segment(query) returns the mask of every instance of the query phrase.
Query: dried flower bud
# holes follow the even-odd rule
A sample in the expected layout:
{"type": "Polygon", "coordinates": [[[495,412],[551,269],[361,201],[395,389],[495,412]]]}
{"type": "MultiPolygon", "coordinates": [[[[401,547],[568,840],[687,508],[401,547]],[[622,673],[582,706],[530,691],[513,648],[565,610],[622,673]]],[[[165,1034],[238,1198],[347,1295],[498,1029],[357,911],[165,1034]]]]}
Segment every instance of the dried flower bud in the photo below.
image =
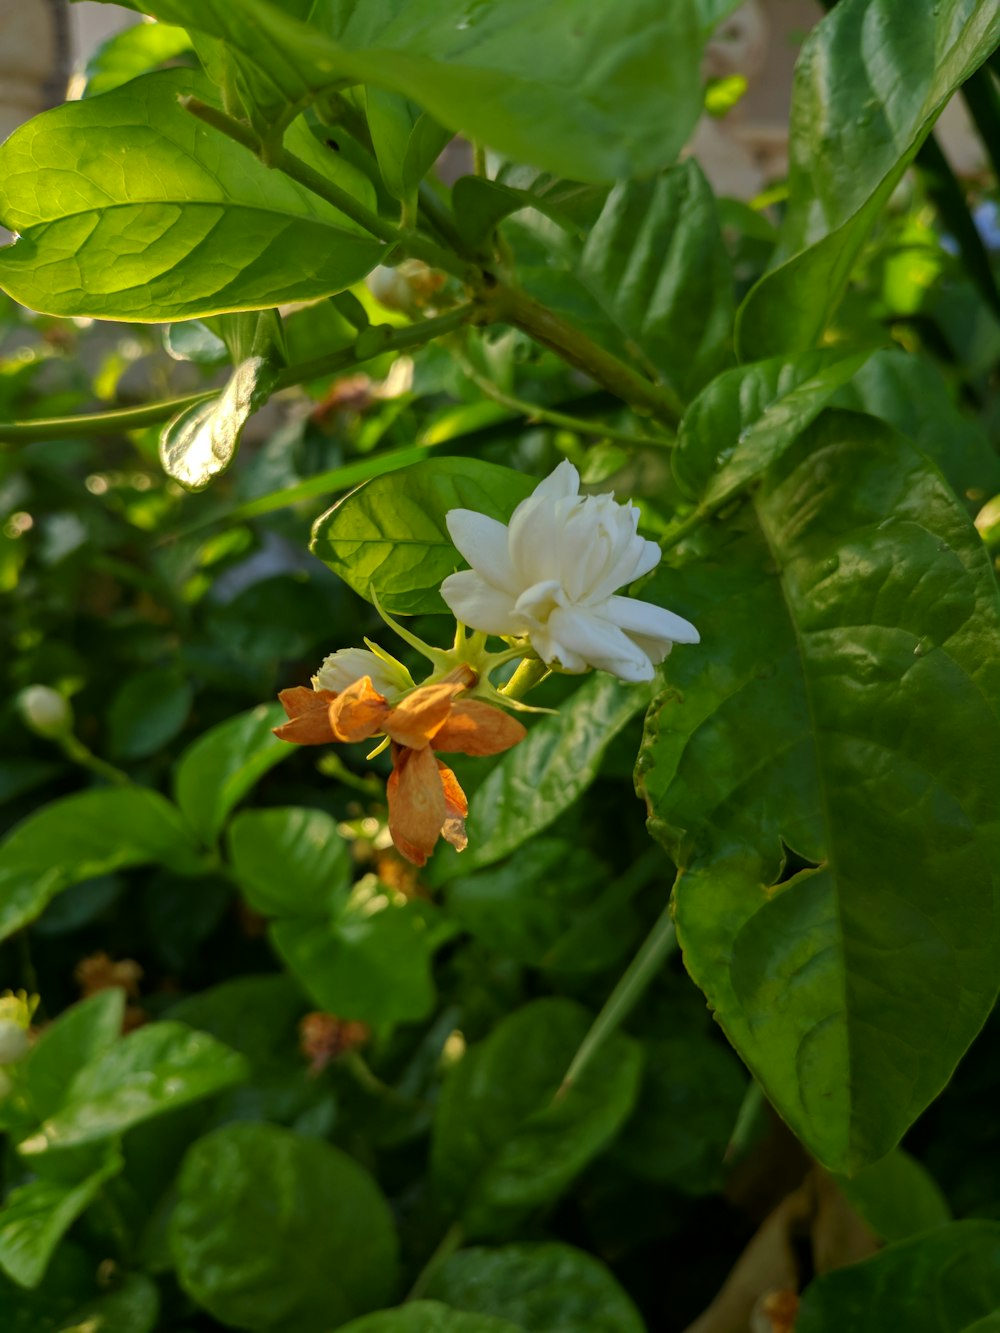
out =
{"type": "Polygon", "coordinates": [[[365,1023],[340,1019],[321,1010],[304,1015],[299,1025],[300,1052],[309,1060],[309,1072],[314,1075],[318,1074],[332,1061],[363,1044],[369,1039],[370,1031],[365,1023]]]}

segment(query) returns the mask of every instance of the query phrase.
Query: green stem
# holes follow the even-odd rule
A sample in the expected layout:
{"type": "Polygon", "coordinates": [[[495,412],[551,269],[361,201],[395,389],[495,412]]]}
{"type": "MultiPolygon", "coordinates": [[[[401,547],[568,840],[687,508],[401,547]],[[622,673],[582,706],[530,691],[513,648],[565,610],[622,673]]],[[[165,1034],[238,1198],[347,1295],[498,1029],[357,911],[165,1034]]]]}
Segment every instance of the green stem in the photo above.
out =
{"type": "MultiPolygon", "coordinates": [[[[676,522],[659,540],[659,544],[662,550],[667,550],[678,544],[687,536],[708,520],[722,504],[715,506],[702,505],[697,508],[684,518],[676,522]]],[[[734,497],[728,496],[727,501],[734,497]]]]}
{"type": "Polygon", "coordinates": [[[451,1225],[419,1274],[405,1299],[406,1303],[419,1299],[424,1293],[434,1273],[450,1256],[462,1246],[466,1235],[460,1222],[456,1222],[451,1225]]]}
{"type": "Polygon", "coordinates": [[[608,389],[635,409],[673,426],[678,424],[684,412],[684,404],[673,390],[664,385],[656,385],[636,372],[624,362],[595,343],[572,325],[517,288],[498,284],[484,292],[483,302],[496,320],[512,324],[608,389]]]}
{"type": "Polygon", "coordinates": [[[121,770],[101,759],[96,755],[73,733],[57,738],[57,742],[70,760],[112,784],[118,786],[131,786],[131,779],[121,770]]]}
{"type": "Polygon", "coordinates": [[[677,947],[676,934],[668,905],[664,910],[612,992],[577,1051],[556,1094],[556,1100],[563,1098],[578,1079],[605,1041],[620,1025],[646,990],[664,961],[677,947]]]}
{"type": "Polygon", "coordinates": [[[396,248],[410,257],[417,258],[466,282],[478,280],[478,271],[415,231],[397,228],[307,163],[279,145],[268,145],[265,151],[254,132],[242,122],[192,96],[180,96],[180,104],[197,118],[249,149],[270,167],[281,171],[336,208],[377,239],[396,248]]]}
{"type": "Polygon", "coordinates": [[[521,399],[499,387],[486,376],[481,374],[463,349],[453,342],[452,347],[467,377],[488,397],[502,406],[525,417],[529,422],[544,422],[576,433],[614,440],[637,447],[668,447],[674,442],[669,438],[643,436],[609,427],[599,422],[590,421],[521,399]]]}
{"type": "Polygon", "coordinates": [[[549,674],[549,669],[545,663],[536,658],[526,658],[520,664],[511,677],[507,684],[499,689],[498,693],[507,698],[518,700],[522,698],[533,686],[537,684],[549,674]]]}
{"type": "Polygon", "coordinates": [[[754,1079],[747,1090],[740,1107],[730,1140],[725,1151],[723,1160],[728,1163],[742,1158],[757,1136],[760,1115],[766,1104],[763,1092],[759,1084],[754,1079]]]}
{"type": "MultiPolygon", "coordinates": [[[[353,368],[386,352],[409,350],[457,329],[481,315],[477,303],[466,303],[440,315],[397,328],[386,325],[367,328],[353,344],[312,360],[284,368],[277,377],[276,391],[353,368]]],[[[223,390],[218,387],[181,398],[167,400],[141,408],[121,409],[72,417],[0,424],[0,440],[15,443],[45,440],[61,435],[86,435],[129,430],[161,423],[170,419],[185,408],[219,395],[223,390]]]]}

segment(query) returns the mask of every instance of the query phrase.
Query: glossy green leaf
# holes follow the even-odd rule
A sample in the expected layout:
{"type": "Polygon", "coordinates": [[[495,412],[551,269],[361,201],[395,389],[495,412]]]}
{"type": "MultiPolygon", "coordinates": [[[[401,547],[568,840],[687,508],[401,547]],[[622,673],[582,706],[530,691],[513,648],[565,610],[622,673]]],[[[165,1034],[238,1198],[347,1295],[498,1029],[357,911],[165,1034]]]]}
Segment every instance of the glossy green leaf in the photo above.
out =
{"type": "Polygon", "coordinates": [[[161,23],[143,23],[127,28],[104,41],[87,61],[83,96],[87,98],[111,91],[166,62],[191,52],[191,39],[183,28],[161,23]]]}
{"type": "Polygon", "coordinates": [[[955,1223],[891,1247],[870,1259],[815,1279],[804,1293],[795,1324],[796,1333],[881,1333],[894,1327],[912,1333],[985,1333],[1000,1314],[1000,1222],[972,1220],[955,1223]]]}
{"type": "Polygon", "coordinates": [[[380,1190],[368,1174],[341,1150],[272,1125],[243,1123],[226,1126],[197,1141],[186,1156],[179,1180],[179,1200],[170,1223],[170,1243],[182,1287],[195,1301],[224,1323],[256,1331],[295,1329],[296,1333],[322,1333],[390,1300],[395,1281],[397,1244],[392,1216],[380,1190]]]}
{"type": "Polygon", "coordinates": [[[577,273],[632,344],[683,397],[695,392],[721,369],[728,356],[733,314],[733,278],[709,185],[693,158],[652,181],[632,181],[615,186],[586,242],[577,273]]]}
{"type": "Polygon", "coordinates": [[[443,851],[435,860],[433,878],[438,883],[503,859],[558,818],[595,779],[608,744],[650,701],[650,686],[625,684],[598,672],[580,686],[554,716],[544,717],[533,724],[526,739],[503,756],[471,798],[468,821],[469,846],[460,858],[443,851]]]}
{"type": "Polygon", "coordinates": [[[590,1254],[561,1243],[510,1245],[496,1249],[478,1247],[462,1250],[450,1257],[433,1276],[427,1293],[458,1309],[508,1319],[530,1333],[645,1333],[645,1325],[633,1302],[604,1265],[590,1254]]]}
{"type": "Polygon", "coordinates": [[[898,349],[884,349],[876,352],[834,399],[835,405],[865,411],[886,421],[907,436],[935,462],[958,495],[975,507],[1000,487],[1000,458],[982,425],[959,409],[936,362],[924,356],[917,356],[898,349]]]}
{"type": "Polygon", "coordinates": [[[108,713],[111,753],[116,759],[133,760],[155,754],[170,742],[182,728],[188,717],[193,696],[191,682],[172,668],[166,667],[137,672],[126,679],[113,698],[108,713]]]}
{"type": "Polygon", "coordinates": [[[257,1063],[272,1058],[279,1049],[288,1047],[293,1043],[296,1024],[306,1007],[305,997],[292,978],[279,972],[256,976],[243,976],[216,985],[180,1000],[166,1011],[166,1017],[208,1034],[257,1063]]]}
{"type": "Polygon", "coordinates": [[[379,1311],[343,1326],[341,1333],[524,1333],[523,1326],[513,1324],[506,1320],[454,1310],[439,1302],[421,1300],[393,1309],[379,1311]]]}
{"type": "Polygon", "coordinates": [[[242,892],[254,909],[270,916],[322,916],[331,910],[336,899],[345,893],[351,881],[352,865],[348,844],[338,831],[336,821],[324,811],[302,807],[244,811],[234,819],[228,831],[229,855],[242,892]]]}
{"type": "Polygon", "coordinates": [[[367,121],[379,167],[386,187],[394,197],[401,200],[410,196],[430,169],[443,149],[452,137],[452,132],[444,128],[406,98],[379,88],[368,87],[366,99],[367,121]]]}
{"type": "Polygon", "coordinates": [[[576,226],[571,217],[541,189],[537,191],[511,186],[501,181],[477,176],[463,176],[458,179],[452,189],[452,208],[458,230],[465,242],[473,249],[480,247],[503,219],[526,208],[533,208],[575,232],[576,226]]]}
{"type": "Polygon", "coordinates": [[[209,322],[191,319],[168,324],[163,331],[164,348],[175,360],[192,362],[199,365],[217,366],[225,363],[229,357],[227,346],[221,336],[212,329],[209,322]]]}
{"type": "Polygon", "coordinates": [[[829,411],[785,454],[754,495],[755,513],[710,560],[656,574],[648,588],[700,625],[702,648],[668,660],[668,690],[651,708],[637,774],[651,814],[651,826],[682,870],[675,889],[676,922],[686,964],[770,1099],[819,1160],[848,1175],[885,1154],[944,1085],[993,1004],[998,972],[994,918],[1000,834],[991,776],[1000,744],[1000,613],[994,576],[975,531],[936,469],[902,437],[870,418],[829,411]]]}
{"type": "Polygon", "coordinates": [[[26,1094],[33,1114],[40,1121],[50,1117],[63,1103],[67,1088],[78,1073],[117,1043],[121,1035],[126,993],[118,987],[111,987],[73,1005],[46,1027],[25,1060],[23,1067],[26,1094]]]}
{"type": "Polygon", "coordinates": [[[196,850],[176,808],[157,793],[137,786],[87,791],[49,803],[14,827],[0,845],[0,940],[37,918],[55,895],[74,884],[128,866],[161,861],[187,870],[194,869],[196,850]]]}
{"type": "MultiPolygon", "coordinates": [[[[65,104],[26,123],[0,149],[0,220],[20,236],[14,245],[0,251],[0,283],[16,300],[49,313],[152,322],[262,307],[325,295],[353,284],[378,264],[386,249],[332,207],[279,172],[269,170],[248,151],[187,113],[176,99],[183,93],[208,97],[209,86],[192,70],[168,70],[146,75],[100,97],[65,104]]],[[[370,182],[334,154],[326,154],[301,121],[289,131],[287,146],[367,205],[373,202],[370,182]]]]}
{"type": "Polygon", "coordinates": [[[501,1235],[532,1210],[553,1202],[582,1170],[613,1138],[630,1112],[637,1094],[642,1060],[637,1043],[620,1034],[611,1035],[565,1095],[555,1099],[564,1074],[591,1025],[592,1015],[568,999],[535,1000],[504,1019],[487,1039],[467,1051],[444,1085],[435,1121],[432,1148],[432,1178],[444,1203],[459,1212],[470,1237],[501,1235]]]}
{"type": "Polygon", "coordinates": [[[72,1223],[89,1207],[105,1182],[122,1169],[123,1161],[118,1153],[112,1152],[101,1167],[74,1184],[37,1179],[10,1191],[0,1208],[0,1268],[14,1281],[24,1288],[36,1288],[42,1280],[56,1247],[72,1223]]]}
{"type": "Polygon", "coordinates": [[[838,1178],[839,1186],[850,1202],[880,1239],[892,1244],[950,1222],[952,1214],[941,1190],[923,1166],[900,1147],[851,1178],[838,1178]]]}
{"type": "Polygon", "coordinates": [[[374,7],[315,6],[312,24],[306,24],[265,0],[245,0],[238,13],[224,0],[154,0],[150,7],[157,16],[224,40],[255,75],[250,86],[260,120],[280,123],[287,104],[300,104],[324,88],[345,83],[370,83],[410,98],[446,126],[511,157],[573,179],[609,181],[634,174],[646,174],[672,162],[690,134],[701,108],[699,65],[704,34],[694,0],[678,0],[667,8],[653,0],[624,0],[612,9],[594,5],[583,11],[571,0],[539,6],[528,0],[510,0],[457,13],[450,0],[424,0],[417,6],[396,0],[374,7]]]}
{"type": "Polygon", "coordinates": [[[533,966],[568,972],[601,971],[622,957],[634,935],[634,922],[626,909],[604,914],[595,911],[591,930],[584,929],[586,915],[598,906],[602,893],[609,888],[609,867],[596,859],[592,851],[560,839],[540,837],[528,842],[503,864],[452,880],[447,887],[447,907],[461,925],[495,954],[533,966]]]}
{"type": "Polygon", "coordinates": [[[778,358],[732,369],[717,377],[692,403],[682,420],[671,462],[673,474],[688,493],[715,508],[764,471],[818,415],[836,393],[862,368],[871,352],[825,349],[804,353],[792,359],[778,358]]]}
{"type": "Polygon", "coordinates": [[[747,1087],[745,1072],[731,1052],[702,1032],[677,1032],[647,1044],[644,1079],[636,1108],[614,1148],[615,1158],[637,1176],[686,1194],[701,1195],[722,1189],[725,1177],[724,1159],[747,1087]]]}
{"type": "Polygon", "coordinates": [[[452,508],[470,508],[506,522],[517,504],[533,491],[536,480],[508,469],[470,458],[433,458],[406,469],[402,477],[392,474],[374,479],[345,497],[315,522],[310,549],[359,594],[371,600],[373,593],[386,611],[403,615],[447,611],[438,589],[444,578],[462,564],[447,532],[445,516],[452,508]]]}
{"type": "Polygon", "coordinates": [[[288,756],[293,748],[273,736],[273,728],[286,719],[279,704],[263,705],[227,720],[205,733],[184,752],[175,771],[174,786],[176,800],[188,822],[205,841],[210,841],[217,835],[230,811],[268,770],[288,756]]]}
{"type": "Polygon", "coordinates": [[[1000,43],[1000,12],[975,0],[950,0],[900,9],[895,0],[842,0],[808,37],[797,62],[792,107],[788,209],[779,241],[778,266],[753,287],[737,317],[737,347],[742,359],[753,360],[805,350],[816,343],[837,307],[866,236],[953,92],[1000,43]]]}
{"type": "Polygon", "coordinates": [[[435,993],[431,973],[431,958],[441,939],[433,927],[428,909],[416,902],[396,903],[385,891],[362,888],[330,920],[284,919],[271,925],[269,935],[276,950],[319,1008],[343,1018],[377,1024],[426,1019],[433,1006],[435,993]]]}
{"type": "Polygon", "coordinates": [[[153,1117],[215,1093],[245,1078],[248,1069],[243,1058],[212,1038],[175,1022],[156,1022],[135,1030],[83,1067],[66,1087],[61,1105],[44,1121],[38,1134],[19,1144],[19,1152],[28,1156],[54,1149],[101,1141],[153,1117]]]}
{"type": "Polygon", "coordinates": [[[189,491],[200,491],[228,469],[234,461],[243,429],[252,414],[266,403],[276,383],[277,367],[265,357],[252,357],[235,367],[224,391],[217,397],[184,409],[162,429],[159,446],[161,464],[166,474],[189,491]]]}

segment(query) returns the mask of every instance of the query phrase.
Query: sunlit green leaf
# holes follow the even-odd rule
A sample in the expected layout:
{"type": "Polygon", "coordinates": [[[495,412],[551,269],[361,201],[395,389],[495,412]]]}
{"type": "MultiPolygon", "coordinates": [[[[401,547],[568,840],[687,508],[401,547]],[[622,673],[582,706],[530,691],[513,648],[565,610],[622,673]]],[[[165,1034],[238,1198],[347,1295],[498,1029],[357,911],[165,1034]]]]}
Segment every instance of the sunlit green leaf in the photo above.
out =
{"type": "Polygon", "coordinates": [[[250,416],[266,402],[275,385],[278,369],[265,357],[254,357],[240,363],[233,372],[225,389],[219,396],[186,408],[165,426],[160,437],[160,459],[166,474],[189,491],[202,490],[230,467],[235,458],[243,428],[250,416]]]}

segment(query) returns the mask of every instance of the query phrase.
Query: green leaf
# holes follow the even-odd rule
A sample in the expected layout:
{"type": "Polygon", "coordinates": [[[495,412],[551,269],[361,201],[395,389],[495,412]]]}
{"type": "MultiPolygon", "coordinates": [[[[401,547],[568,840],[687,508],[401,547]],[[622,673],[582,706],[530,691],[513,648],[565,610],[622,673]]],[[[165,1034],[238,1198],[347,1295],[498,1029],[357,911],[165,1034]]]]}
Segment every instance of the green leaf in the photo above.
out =
{"type": "Polygon", "coordinates": [[[170,1224],[170,1242],[181,1286],[197,1303],[222,1322],[255,1331],[295,1329],[295,1333],[322,1333],[390,1300],[395,1282],[397,1244],[392,1216],[380,1190],[366,1172],[340,1150],[271,1125],[243,1123],[225,1126],[195,1143],[186,1156],[179,1179],[179,1199],[170,1224]]]}
{"type": "Polygon", "coordinates": [[[897,1148],[879,1161],[861,1171],[854,1178],[838,1177],[838,1185],[849,1201],[879,1238],[890,1244],[905,1240],[917,1234],[947,1224],[952,1216],[947,1201],[934,1180],[922,1165],[902,1149],[897,1148]]]}
{"type": "Polygon", "coordinates": [[[442,939],[433,927],[429,908],[417,902],[398,903],[390,891],[362,886],[329,921],[291,919],[275,922],[268,931],[276,950],[319,1008],[341,1017],[376,1024],[412,1021],[427,1017],[434,1004],[434,988],[431,973],[431,955],[442,939]]]}
{"type": "Polygon", "coordinates": [[[461,565],[461,560],[447,532],[445,516],[452,508],[469,508],[507,522],[514,508],[534,490],[535,479],[496,465],[469,458],[433,458],[407,468],[404,473],[375,478],[344,498],[318,519],[313,530],[311,550],[354,590],[371,601],[373,593],[387,612],[406,615],[448,611],[438,590],[443,579],[461,565]]]}
{"type": "Polygon", "coordinates": [[[446,853],[435,858],[433,878],[436,884],[503,859],[558,818],[594,780],[609,742],[650,702],[650,686],[626,684],[599,672],[583,683],[560,708],[557,715],[543,718],[532,727],[526,739],[503,756],[471,798],[468,820],[469,846],[460,859],[446,853]]]}
{"type": "Polygon", "coordinates": [[[606,181],[651,172],[672,162],[692,131],[701,109],[699,65],[704,37],[694,0],[678,0],[666,8],[656,0],[623,0],[612,9],[594,5],[583,10],[571,0],[539,6],[531,0],[507,0],[458,14],[450,0],[391,0],[379,6],[317,6],[312,24],[303,23],[265,0],[245,0],[238,13],[224,0],[154,0],[151,7],[157,16],[224,40],[254,74],[250,86],[259,122],[281,124],[288,104],[300,105],[325,88],[361,81],[410,97],[445,126],[510,157],[580,181],[606,181]]]}
{"type": "Polygon", "coordinates": [[[294,1041],[295,1027],[305,1008],[305,1000],[293,979],[287,975],[273,973],[257,976],[244,976],[216,985],[180,1000],[166,1011],[166,1017],[208,1034],[245,1056],[254,1064],[268,1061],[294,1041]]]}
{"type": "Polygon", "coordinates": [[[712,190],[692,157],[654,181],[629,181],[615,186],[586,242],[577,272],[630,342],[642,350],[660,375],[685,397],[698,390],[721,369],[729,354],[733,309],[733,276],[717,218],[712,190]]]}
{"type": "Polygon", "coordinates": [[[680,1032],[648,1043],[644,1078],[637,1105],[614,1149],[614,1157],[638,1177],[689,1195],[703,1195],[721,1189],[725,1180],[724,1157],[747,1087],[746,1075],[731,1052],[700,1032],[680,1032]]]}
{"type": "Polygon", "coordinates": [[[808,37],[797,62],[792,107],[788,211],[781,232],[777,267],[758,282],[744,302],[737,319],[737,349],[742,359],[756,359],[805,350],[817,342],[839,303],[868,231],[913,159],[948,99],[1000,43],[1000,16],[993,6],[955,0],[900,9],[894,0],[842,0],[808,37]]]}
{"type": "Polygon", "coordinates": [[[83,1067],[66,1087],[61,1105],[45,1120],[38,1134],[19,1144],[19,1151],[28,1156],[50,1150],[101,1141],[153,1117],[215,1093],[247,1077],[247,1067],[243,1058],[206,1034],[195,1032],[177,1022],[157,1022],[137,1029],[83,1067]]]}
{"type": "MultiPolygon", "coordinates": [[[[386,249],[331,206],[284,175],[268,169],[248,151],[187,113],[176,99],[181,93],[209,97],[209,86],[195,71],[174,69],[146,75],[99,97],[65,104],[26,123],[0,149],[0,220],[20,236],[14,245],[0,251],[0,285],[17,300],[48,313],[151,322],[263,307],[326,295],[352,285],[381,261],[386,249]]],[[[334,154],[326,154],[301,121],[290,129],[286,146],[364,203],[374,203],[371,183],[334,154]]]]}
{"type": "Polygon", "coordinates": [[[160,459],[166,475],[190,491],[201,491],[230,467],[236,456],[242,431],[251,415],[266,403],[276,384],[278,367],[266,357],[252,357],[235,367],[224,391],[217,397],[184,409],[162,429],[159,445],[160,459]]]}
{"type": "Polygon", "coordinates": [[[649,806],[652,830],[682,869],[675,890],[676,923],[686,965],[773,1104],[816,1156],[833,1170],[850,1174],[887,1153],[945,1083],[991,1008],[996,990],[995,898],[1000,839],[991,775],[1000,746],[1000,611],[994,574],[974,529],[935,468],[902,437],[870,418],[829,411],[785,454],[754,495],[757,524],[748,515],[714,557],[685,568],[658,571],[648,588],[699,624],[702,649],[669,658],[666,692],[651,708],[636,774],[649,806]]]}
{"type": "Polygon", "coordinates": [[[509,1245],[499,1249],[469,1248],[452,1255],[434,1275],[428,1287],[429,1294],[461,1310],[507,1319],[531,1333],[645,1333],[645,1324],[630,1298],[605,1266],[589,1254],[563,1243],[509,1245]]]}
{"type": "Polygon", "coordinates": [[[894,1327],[913,1333],[985,1333],[1000,1312],[1000,1222],[971,1220],[953,1223],[934,1232],[892,1246],[872,1258],[818,1278],[805,1291],[796,1319],[796,1333],[880,1333],[894,1327]]]}
{"type": "Polygon", "coordinates": [[[634,935],[634,921],[626,911],[596,915],[590,930],[579,930],[588,912],[598,905],[602,890],[608,886],[608,867],[594,858],[592,851],[558,838],[532,838],[502,865],[452,880],[447,889],[447,907],[465,929],[487,946],[492,953],[535,967],[550,967],[561,972],[600,971],[620,959],[634,935]]]}
{"type": "Polygon", "coordinates": [[[164,346],[169,355],[178,361],[188,361],[199,365],[216,366],[223,364],[230,358],[225,341],[213,329],[208,322],[193,319],[173,323],[166,326],[163,331],[164,346]]]}
{"type": "Polygon", "coordinates": [[[707,506],[718,507],[767,469],[825,407],[830,400],[863,366],[872,352],[824,349],[804,353],[792,359],[778,357],[729,370],[715,379],[691,404],[682,421],[670,464],[678,482],[707,506]]]}
{"type": "Polygon", "coordinates": [[[114,696],[108,712],[111,754],[119,760],[134,760],[155,754],[168,744],[182,728],[188,717],[194,692],[189,680],[171,668],[152,668],[129,676],[114,696]]]}
{"type": "Polygon", "coordinates": [[[632,1108],[638,1089],[641,1059],[637,1043],[618,1033],[609,1038],[563,1097],[555,1099],[564,1074],[591,1025],[591,1014],[570,1000],[552,998],[533,1002],[504,1019],[486,1040],[470,1048],[444,1084],[435,1121],[432,1148],[432,1179],[444,1203],[459,1213],[469,1236],[501,1235],[534,1209],[553,1202],[617,1133],[632,1108]]]}
{"type": "Polygon", "coordinates": [[[877,351],[833,400],[837,406],[859,409],[884,420],[906,435],[936,463],[958,496],[968,500],[976,507],[1000,487],[1000,459],[981,424],[960,411],[936,362],[924,356],[917,356],[895,348],[877,351]]]}
{"type": "Polygon", "coordinates": [[[0,1277],[0,1321],[5,1333],[152,1333],[158,1322],[159,1300],[156,1285],[143,1274],[129,1273],[110,1291],[99,1289],[96,1281],[94,1259],[75,1247],[65,1244],[56,1251],[44,1286],[27,1292],[0,1277]]]}
{"type": "Polygon", "coordinates": [[[91,790],[49,803],[14,827],[0,845],[0,940],[37,918],[55,895],[76,883],[128,866],[161,861],[184,871],[194,869],[196,850],[177,810],[159,794],[141,787],[91,790]]]}
{"type": "Polygon", "coordinates": [[[452,208],[459,233],[470,249],[476,249],[484,243],[503,219],[523,209],[534,208],[570,231],[577,232],[576,222],[559,206],[558,198],[555,202],[541,189],[535,190],[513,187],[497,180],[474,176],[463,176],[456,181],[452,189],[452,208]]]}
{"type": "Polygon", "coordinates": [[[123,1160],[118,1152],[111,1152],[100,1168],[75,1185],[38,1179],[11,1191],[0,1208],[0,1268],[19,1285],[26,1288],[37,1287],[44,1276],[56,1247],[73,1222],[89,1207],[105,1182],[122,1169],[123,1160]]]}
{"type": "Polygon", "coordinates": [[[240,887],[251,907],[269,916],[324,916],[351,885],[352,864],[348,845],[338,831],[336,821],[322,810],[299,807],[244,811],[234,819],[228,830],[229,855],[240,887]]]}
{"type": "Polygon", "coordinates": [[[415,1301],[394,1309],[379,1311],[343,1326],[340,1333],[526,1333],[522,1326],[513,1324],[506,1320],[454,1310],[436,1301],[415,1301]]]}
{"type": "Polygon", "coordinates": [[[26,1094],[33,1113],[39,1122],[49,1117],[63,1104],[67,1088],[77,1074],[117,1043],[121,1035],[126,993],[121,988],[111,987],[73,1005],[44,1029],[22,1066],[26,1094]]]}
{"type": "Polygon", "coordinates": [[[285,719],[279,704],[260,706],[227,720],[206,732],[183,753],[174,774],[175,798],[187,820],[202,839],[210,843],[218,833],[231,810],[266,772],[289,755],[293,749],[273,736],[273,728],[285,719]]]}
{"type": "Polygon", "coordinates": [[[86,84],[82,96],[87,98],[111,91],[166,62],[191,51],[191,41],[187,32],[182,28],[160,23],[142,23],[128,28],[103,42],[88,60],[85,71],[86,84]]]}
{"type": "Polygon", "coordinates": [[[452,137],[452,133],[405,98],[378,88],[368,87],[366,97],[367,121],[380,171],[386,187],[395,198],[402,200],[411,195],[452,137]]]}

